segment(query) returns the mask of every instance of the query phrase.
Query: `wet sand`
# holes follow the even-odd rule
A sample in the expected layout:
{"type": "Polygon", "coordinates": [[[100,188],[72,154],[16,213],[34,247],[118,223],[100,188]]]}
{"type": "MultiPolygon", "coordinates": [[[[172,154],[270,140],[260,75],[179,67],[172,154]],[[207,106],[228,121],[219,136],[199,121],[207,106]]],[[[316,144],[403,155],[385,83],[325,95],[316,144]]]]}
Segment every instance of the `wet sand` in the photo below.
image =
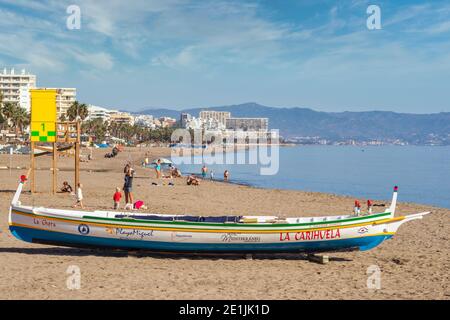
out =
{"type": "MultiPolygon", "coordinates": [[[[367,252],[334,253],[329,264],[323,265],[309,262],[301,256],[257,256],[252,260],[237,256],[204,257],[146,254],[130,254],[120,251],[77,249],[25,243],[14,238],[8,230],[8,208],[20,175],[27,170],[0,170],[0,299],[248,299],[450,299],[449,273],[450,267],[449,216],[450,210],[400,202],[396,215],[427,211],[434,211],[422,220],[412,221],[402,226],[394,238],[367,252]],[[381,269],[381,290],[367,289],[367,270],[373,264],[381,269]],[[66,272],[71,265],[79,266],[81,273],[81,289],[68,290],[66,283],[69,276],[66,272]]],[[[187,186],[184,179],[174,179],[175,186],[168,186],[164,178],[164,186],[152,186],[150,182],[156,182],[154,170],[139,166],[147,151],[149,159],[170,155],[170,150],[163,148],[141,149],[129,148],[111,160],[102,157],[110,149],[94,150],[94,160],[81,164],[81,179],[87,210],[111,209],[114,189],[123,185],[123,167],[127,161],[132,161],[137,174],[133,185],[135,199],[143,199],[151,212],[211,215],[248,215],[311,216],[343,214],[351,212],[354,199],[330,194],[294,191],[261,189],[218,182],[202,182],[199,187],[187,186]]],[[[21,198],[22,203],[51,207],[70,208],[74,201],[74,197],[67,194],[51,195],[51,158],[44,155],[36,165],[44,170],[37,171],[36,195],[24,193],[21,198]]],[[[59,187],[65,179],[73,185],[73,174],[70,170],[73,158],[60,158],[59,187]]],[[[29,155],[13,155],[13,166],[29,166],[29,155]]],[[[0,155],[0,166],[9,166],[9,155],[0,155]]],[[[403,193],[408,191],[400,189],[399,201],[403,193]]]]}

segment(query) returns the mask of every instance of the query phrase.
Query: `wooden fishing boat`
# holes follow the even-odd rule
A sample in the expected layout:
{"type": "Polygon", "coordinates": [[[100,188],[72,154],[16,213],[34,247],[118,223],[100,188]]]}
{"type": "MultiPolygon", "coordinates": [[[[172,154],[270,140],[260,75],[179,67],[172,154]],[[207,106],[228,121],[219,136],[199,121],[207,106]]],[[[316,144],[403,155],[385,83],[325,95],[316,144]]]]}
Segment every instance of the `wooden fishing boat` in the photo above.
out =
{"type": "Polygon", "coordinates": [[[391,238],[403,223],[421,218],[430,212],[423,212],[405,216],[394,217],[397,198],[397,186],[394,190],[391,206],[383,212],[363,215],[350,215],[315,217],[281,218],[274,216],[226,216],[218,217],[177,215],[147,214],[135,212],[97,211],[90,212],[27,206],[21,204],[19,198],[27,177],[23,176],[10,206],[9,219],[9,228],[13,235],[23,241],[61,246],[130,249],[142,249],[156,251],[185,252],[307,252],[311,253],[336,251],[367,250],[374,248],[385,240],[391,238]]]}

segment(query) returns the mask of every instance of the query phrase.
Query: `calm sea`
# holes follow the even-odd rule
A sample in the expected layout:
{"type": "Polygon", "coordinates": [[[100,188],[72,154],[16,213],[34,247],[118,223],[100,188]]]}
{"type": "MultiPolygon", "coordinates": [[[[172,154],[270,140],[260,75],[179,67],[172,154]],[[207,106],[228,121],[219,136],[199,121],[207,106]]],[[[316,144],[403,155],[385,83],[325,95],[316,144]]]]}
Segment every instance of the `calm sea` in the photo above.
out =
{"type": "MultiPolygon", "coordinates": [[[[277,174],[268,176],[260,174],[260,166],[248,164],[207,165],[209,169],[214,171],[216,179],[221,180],[225,169],[229,170],[232,182],[240,183],[260,187],[325,192],[365,198],[387,200],[391,199],[391,190],[394,185],[399,185],[399,200],[450,208],[450,147],[400,146],[360,147],[352,146],[299,146],[295,147],[280,147],[279,154],[279,170],[277,174]]],[[[183,173],[193,173],[200,174],[202,164],[190,165],[184,164],[179,166],[183,173]]],[[[240,151],[241,155],[248,156],[248,151],[240,151]]],[[[207,162],[209,157],[203,157],[207,162]]]]}

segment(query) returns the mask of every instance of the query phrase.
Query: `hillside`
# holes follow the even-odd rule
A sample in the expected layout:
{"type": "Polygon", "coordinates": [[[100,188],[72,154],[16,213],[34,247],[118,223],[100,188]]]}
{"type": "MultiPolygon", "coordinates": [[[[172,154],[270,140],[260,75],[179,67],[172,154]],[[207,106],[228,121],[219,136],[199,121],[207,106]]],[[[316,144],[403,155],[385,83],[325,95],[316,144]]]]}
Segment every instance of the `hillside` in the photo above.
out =
{"type": "Polygon", "coordinates": [[[280,130],[281,135],[287,138],[311,136],[315,136],[336,141],[348,139],[361,140],[370,140],[374,139],[387,140],[399,139],[412,144],[450,144],[450,112],[431,114],[411,114],[382,111],[358,112],[339,112],[335,113],[314,111],[308,108],[281,108],[269,107],[253,103],[247,103],[238,105],[207,108],[197,108],[180,111],[165,109],[150,109],[139,112],[141,114],[151,114],[155,116],[169,116],[178,119],[181,112],[187,112],[197,117],[199,112],[204,109],[231,112],[233,117],[268,117],[270,128],[280,130]]]}

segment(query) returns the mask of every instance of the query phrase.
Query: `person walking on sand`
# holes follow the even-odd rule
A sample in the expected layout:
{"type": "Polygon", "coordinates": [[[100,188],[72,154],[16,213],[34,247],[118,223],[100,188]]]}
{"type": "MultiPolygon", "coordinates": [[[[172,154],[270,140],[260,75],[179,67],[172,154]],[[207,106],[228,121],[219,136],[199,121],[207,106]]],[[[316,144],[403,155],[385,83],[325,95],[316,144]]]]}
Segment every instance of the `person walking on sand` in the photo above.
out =
{"type": "Polygon", "coordinates": [[[76,208],[79,204],[81,208],[84,209],[84,206],[82,201],[83,199],[82,188],[82,184],[80,183],[78,183],[76,191],[76,202],[73,206],[73,208],[76,208]]]}
{"type": "Polygon", "coordinates": [[[207,175],[208,169],[205,164],[204,166],[203,164],[202,170],[201,168],[202,178],[205,179],[207,175]]]}
{"type": "Polygon", "coordinates": [[[229,172],[230,171],[226,170],[224,172],[224,181],[228,181],[229,179],[229,172]]]}
{"type": "Polygon", "coordinates": [[[122,195],[120,191],[120,188],[118,187],[116,187],[116,191],[113,196],[114,205],[114,209],[116,210],[119,209],[120,205],[120,202],[122,195]]]}
{"type": "Polygon", "coordinates": [[[210,172],[210,180],[213,181],[214,179],[214,172],[212,169],[210,172]]]}

